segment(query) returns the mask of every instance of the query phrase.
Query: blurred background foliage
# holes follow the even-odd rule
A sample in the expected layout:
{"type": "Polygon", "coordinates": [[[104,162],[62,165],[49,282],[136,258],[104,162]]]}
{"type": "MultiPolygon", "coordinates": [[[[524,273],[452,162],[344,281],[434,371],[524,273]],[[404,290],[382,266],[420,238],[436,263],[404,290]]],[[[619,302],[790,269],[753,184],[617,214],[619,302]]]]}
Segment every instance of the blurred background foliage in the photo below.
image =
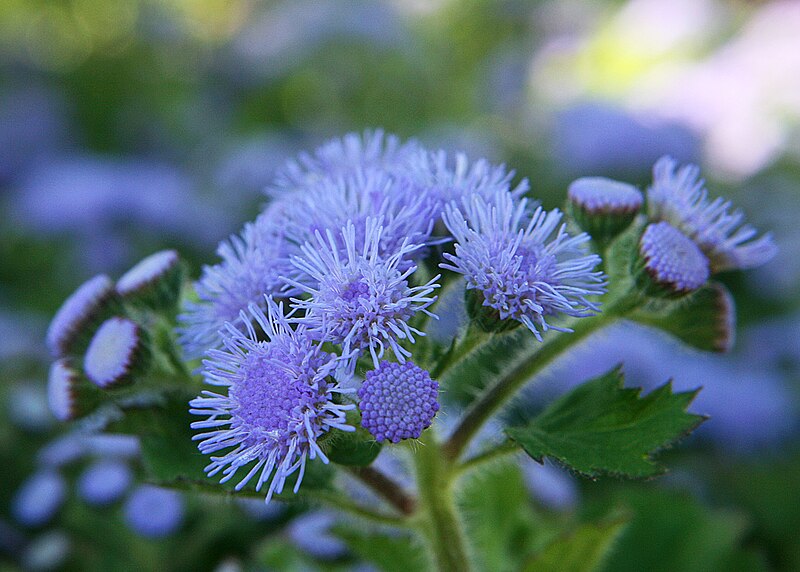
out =
{"type": "MultiPolygon", "coordinates": [[[[606,563],[607,570],[800,570],[798,420],[800,351],[800,2],[724,0],[489,1],[475,0],[312,1],[200,0],[4,0],[0,5],[0,468],[0,556],[4,569],[307,569],[367,569],[353,534],[333,537],[331,515],[296,508],[271,512],[187,495],[184,516],[172,537],[155,541],[138,537],[119,506],[97,509],[81,502],[75,488],[85,455],[59,470],[68,486],[64,507],[42,523],[27,524],[15,515],[15,495],[30,474],[43,465],[40,449],[61,433],[46,407],[43,331],[60,302],[92,273],[120,274],[145,254],[160,248],[179,248],[197,274],[202,264],[214,262],[214,245],[257,214],[272,173],[287,157],[345,132],[379,127],[430,145],[507,163],[532,182],[532,194],[549,208],[562,205],[567,183],[581,175],[606,175],[646,186],[653,161],[665,153],[701,164],[713,193],[728,195],[759,228],[774,231],[781,255],[759,271],[723,277],[738,301],[740,341],[731,356],[700,356],[650,333],[623,327],[553,371],[524,397],[523,408],[536,409],[547,398],[621,360],[626,362],[628,384],[652,386],[673,375],[679,388],[705,387],[694,408],[713,417],[691,440],[666,456],[672,473],[651,483],[579,481],[555,466],[524,466],[524,491],[497,490],[497,495],[520,495],[540,529],[613,506],[634,515],[606,563]]],[[[135,456],[126,462],[139,473],[135,456]]]]}

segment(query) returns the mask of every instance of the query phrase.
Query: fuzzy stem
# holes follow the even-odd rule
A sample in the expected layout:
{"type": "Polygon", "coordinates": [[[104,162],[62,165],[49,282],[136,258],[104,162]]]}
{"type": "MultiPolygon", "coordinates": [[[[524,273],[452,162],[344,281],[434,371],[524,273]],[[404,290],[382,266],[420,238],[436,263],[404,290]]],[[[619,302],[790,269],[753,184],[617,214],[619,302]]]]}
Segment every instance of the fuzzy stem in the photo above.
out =
{"type": "Polygon", "coordinates": [[[416,499],[409,495],[396,483],[383,473],[372,467],[368,466],[366,467],[348,467],[349,472],[359,479],[367,486],[380,495],[403,515],[410,515],[415,511],[416,505],[416,499]]]}
{"type": "Polygon", "coordinates": [[[408,526],[408,522],[405,518],[379,512],[360,505],[354,502],[350,499],[342,495],[327,491],[310,491],[312,492],[301,493],[299,496],[313,502],[315,501],[343,511],[348,513],[377,523],[395,526],[408,526]]]}
{"type": "Polygon", "coordinates": [[[482,394],[467,410],[457,427],[443,447],[445,455],[450,459],[457,459],[471,439],[488,419],[492,417],[525,383],[568,349],[592,333],[625,317],[641,304],[641,298],[635,293],[628,290],[621,295],[610,300],[602,313],[590,317],[575,319],[572,332],[554,332],[546,337],[533,356],[523,361],[499,379],[482,394]]]}
{"type": "Polygon", "coordinates": [[[467,572],[472,568],[467,555],[462,527],[455,506],[452,489],[454,473],[452,464],[442,454],[441,447],[429,429],[422,435],[421,446],[414,457],[416,465],[417,480],[420,493],[421,525],[435,559],[437,570],[444,572],[467,572]]]}
{"type": "Polygon", "coordinates": [[[504,443],[473,456],[459,464],[457,470],[459,475],[469,471],[488,462],[513,454],[519,453],[521,450],[518,444],[509,441],[504,443]]]}
{"type": "Polygon", "coordinates": [[[431,372],[432,379],[438,379],[452,366],[467,358],[477,349],[492,337],[471,324],[457,344],[446,354],[442,358],[431,372]]]}

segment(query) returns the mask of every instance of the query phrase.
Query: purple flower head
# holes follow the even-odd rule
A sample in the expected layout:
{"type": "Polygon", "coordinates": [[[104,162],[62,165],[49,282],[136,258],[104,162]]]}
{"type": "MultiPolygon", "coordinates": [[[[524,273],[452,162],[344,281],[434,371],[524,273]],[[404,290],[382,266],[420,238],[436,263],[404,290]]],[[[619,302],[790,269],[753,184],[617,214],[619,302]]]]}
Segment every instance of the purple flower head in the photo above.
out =
{"type": "Polygon", "coordinates": [[[647,192],[649,215],[654,221],[667,221],[694,241],[709,259],[712,272],[734,269],[743,269],[757,267],[769,261],[776,253],[777,249],[770,234],[756,238],[757,230],[744,222],[744,214],[738,210],[731,212],[732,204],[719,197],[710,201],[697,165],[686,165],[678,169],[676,161],[669,157],[661,157],[653,167],[653,183],[647,192]]]}
{"type": "MultiPolygon", "coordinates": [[[[332,179],[323,179],[305,188],[303,192],[285,196],[268,207],[275,218],[285,221],[287,241],[297,247],[314,240],[317,232],[324,234],[329,230],[337,231],[351,221],[355,227],[358,250],[362,248],[367,237],[367,219],[374,218],[383,218],[383,231],[378,245],[380,254],[393,254],[405,240],[418,244],[428,244],[438,214],[423,188],[408,179],[392,177],[386,172],[371,170],[356,172],[347,177],[332,179]]],[[[345,248],[341,240],[338,245],[342,253],[345,248]]]]}
{"type": "Polygon", "coordinates": [[[710,275],[708,259],[693,241],[667,222],[659,222],[647,226],[640,241],[639,249],[645,265],[645,269],[652,281],[676,294],[685,294],[693,291],[705,284],[710,275]]]}
{"type": "Polygon", "coordinates": [[[74,350],[80,338],[88,334],[87,330],[110,303],[115,295],[114,283],[107,275],[98,275],[81,285],[62,305],[55,315],[50,324],[47,333],[47,344],[53,356],[62,357],[74,350]]]}
{"type": "Polygon", "coordinates": [[[540,328],[544,331],[550,328],[564,330],[548,323],[545,317],[561,313],[580,318],[598,310],[597,304],[587,300],[588,296],[600,295],[605,291],[603,273],[593,270],[601,261],[597,255],[585,253],[581,246],[590,239],[585,233],[570,237],[561,221],[562,215],[558,210],[547,212],[538,207],[531,215],[524,199],[516,203],[509,194],[500,194],[492,204],[477,196],[463,201],[461,209],[454,203],[447,205],[443,219],[456,241],[455,254],[443,254],[452,264],[442,263],[441,267],[465,275],[467,288],[482,295],[482,306],[497,312],[500,320],[515,320],[525,325],[541,341],[540,328]]]}
{"type": "Polygon", "coordinates": [[[184,500],[178,492],[147,485],[143,485],[136,489],[127,500],[124,509],[125,520],[132,530],[145,538],[162,538],[170,535],[178,529],[183,521],[184,509],[184,500]]]}
{"type": "Polygon", "coordinates": [[[120,499],[133,481],[133,475],[131,469],[123,462],[111,460],[100,460],[87,468],[81,475],[78,481],[78,492],[82,499],[87,503],[94,506],[102,506],[110,504],[120,499]]]}
{"type": "Polygon", "coordinates": [[[305,191],[308,186],[312,186],[321,180],[334,180],[351,175],[364,170],[376,170],[392,173],[403,170],[413,156],[421,152],[421,148],[413,139],[403,144],[397,136],[385,134],[382,130],[367,131],[362,134],[350,133],[340,138],[330,140],[317,149],[313,154],[301,153],[296,160],[291,160],[277,173],[274,185],[267,190],[268,194],[276,195],[288,191],[305,191]]]}
{"type": "Polygon", "coordinates": [[[240,327],[242,312],[254,303],[264,308],[265,295],[280,295],[284,284],[279,278],[290,268],[286,254],[286,246],[280,225],[268,214],[247,225],[241,233],[220,244],[217,252],[223,261],[213,266],[206,266],[196,286],[199,302],[189,302],[180,318],[179,338],[187,357],[194,358],[202,356],[208,349],[221,347],[222,341],[220,334],[227,322],[240,327]]]}
{"type": "Polygon", "coordinates": [[[176,251],[172,250],[165,250],[153,254],[143,259],[122,276],[118,281],[116,286],[118,293],[124,296],[132,293],[150,284],[154,283],[176,266],[179,264],[179,257],[176,251]]]}
{"type": "Polygon", "coordinates": [[[87,350],[84,361],[84,369],[87,376],[98,387],[105,389],[131,380],[135,372],[139,370],[144,366],[148,356],[147,343],[142,330],[137,324],[127,318],[113,317],[104,322],[97,331],[91,341],[87,350]]]}
{"type": "Polygon", "coordinates": [[[358,393],[362,418],[362,426],[370,432],[379,443],[386,440],[396,443],[403,439],[418,438],[424,429],[429,427],[439,407],[438,400],[438,383],[432,380],[428,372],[409,361],[402,364],[382,361],[376,369],[368,371],[365,379],[358,393]]]}
{"type": "Polygon", "coordinates": [[[366,236],[362,246],[358,245],[355,225],[349,221],[340,233],[345,252],[340,254],[339,241],[334,233],[328,230],[325,238],[317,231],[315,244],[308,243],[302,247],[302,256],[294,257],[292,261],[299,272],[297,279],[286,279],[304,293],[310,294],[310,298],[292,300],[296,309],[304,311],[304,317],[296,319],[308,327],[310,335],[316,339],[342,345],[343,355],[354,355],[349,364],[353,367],[360,352],[368,349],[376,367],[388,346],[400,362],[412,354],[399,343],[404,340],[414,343],[414,336],[425,334],[409,325],[409,320],[419,311],[432,315],[425,309],[437,299],[430,294],[438,287],[438,275],[422,286],[411,286],[409,280],[417,266],[404,264],[405,259],[420,247],[405,240],[393,254],[383,257],[378,251],[384,229],[380,219],[367,219],[366,224],[366,236]]]}
{"type": "Polygon", "coordinates": [[[568,188],[568,198],[571,203],[590,214],[604,213],[636,213],[641,208],[643,201],[642,193],[632,185],[602,177],[585,177],[575,180],[568,188]]]}
{"type": "Polygon", "coordinates": [[[267,503],[275,492],[282,492],[287,477],[299,469],[295,492],[299,488],[307,460],[318,457],[327,463],[327,458],[317,444],[318,438],[331,429],[354,430],[346,424],[345,411],[355,407],[351,404],[336,404],[333,395],[346,393],[332,376],[341,371],[338,357],[324,351],[310,338],[302,325],[293,330],[283,315],[283,309],[268,298],[267,315],[253,303],[249,314],[240,318],[246,329],[245,334],[229,323],[223,333],[223,350],[210,350],[204,363],[204,376],[207,383],[227,387],[227,395],[206,390],[191,402],[191,414],[209,416],[207,420],[192,422],[192,428],[210,430],[194,436],[203,455],[228,450],[220,456],[212,456],[206,471],[210,477],[222,471],[221,483],[230,480],[241,467],[254,463],[235,489],[240,490],[258,473],[256,491],[271,479],[266,497],[267,503]],[[252,323],[253,318],[269,340],[261,341],[252,323]]]}
{"type": "Polygon", "coordinates": [[[504,165],[494,165],[484,159],[471,162],[464,153],[458,153],[452,159],[443,151],[420,153],[414,156],[408,176],[426,189],[431,196],[438,201],[440,207],[452,201],[459,201],[472,195],[478,195],[491,202],[497,194],[509,192],[516,199],[521,198],[529,189],[529,182],[525,178],[512,188],[515,172],[507,170],[504,165]]]}

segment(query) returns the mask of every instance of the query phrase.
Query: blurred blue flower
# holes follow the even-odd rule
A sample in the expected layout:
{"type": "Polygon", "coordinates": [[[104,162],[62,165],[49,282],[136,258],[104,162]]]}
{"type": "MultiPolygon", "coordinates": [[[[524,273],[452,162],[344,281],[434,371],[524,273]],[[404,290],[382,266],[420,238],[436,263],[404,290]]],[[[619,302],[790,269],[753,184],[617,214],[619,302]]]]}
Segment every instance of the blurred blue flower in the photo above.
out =
{"type": "Polygon", "coordinates": [[[33,527],[42,526],[51,520],[62,506],[66,496],[67,489],[65,480],[56,472],[49,470],[42,470],[28,478],[16,492],[12,501],[11,511],[17,521],[26,526],[33,527]]]}
{"type": "Polygon", "coordinates": [[[147,485],[142,485],[135,490],[125,503],[124,512],[125,521],[135,533],[147,538],[162,538],[168,536],[177,531],[183,521],[184,513],[184,502],[181,494],[173,490],[169,490],[147,485]]]}
{"type": "Polygon", "coordinates": [[[90,505],[101,506],[110,504],[121,498],[125,493],[133,480],[133,473],[125,463],[113,460],[100,460],[86,468],[80,477],[77,484],[78,492],[81,498],[90,505]]]}

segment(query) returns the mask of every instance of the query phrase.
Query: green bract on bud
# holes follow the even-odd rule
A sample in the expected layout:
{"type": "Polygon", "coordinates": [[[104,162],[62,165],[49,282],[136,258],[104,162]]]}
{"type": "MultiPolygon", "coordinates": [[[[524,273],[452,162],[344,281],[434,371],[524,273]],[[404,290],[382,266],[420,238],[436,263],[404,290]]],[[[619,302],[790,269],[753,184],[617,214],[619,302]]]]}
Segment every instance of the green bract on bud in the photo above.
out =
{"type": "Polygon", "coordinates": [[[177,252],[172,249],[155,253],[143,259],[121,277],[116,284],[116,291],[127,301],[150,308],[173,308],[177,306],[184,277],[184,269],[177,252]]]}
{"type": "Polygon", "coordinates": [[[52,364],[48,375],[48,399],[50,410],[59,421],[68,421],[79,417],[94,409],[99,400],[93,393],[92,388],[74,367],[70,359],[62,358],[52,364]]]}
{"type": "Polygon", "coordinates": [[[639,286],[649,295],[656,297],[680,297],[695,291],[704,285],[710,277],[709,261],[694,241],[665,221],[647,225],[639,241],[638,256],[634,269],[639,286]]]}
{"type": "Polygon", "coordinates": [[[150,362],[151,355],[149,338],[141,327],[127,318],[113,317],[102,324],[92,339],[84,359],[84,370],[89,380],[102,389],[106,389],[125,384],[134,380],[136,376],[145,372],[150,362]]]}
{"type": "Polygon", "coordinates": [[[643,202],[643,195],[638,189],[629,184],[602,177],[585,177],[575,180],[568,188],[568,211],[581,229],[585,231],[597,242],[607,243],[628,227],[641,209],[643,202]]]}
{"type": "Polygon", "coordinates": [[[510,331],[522,325],[522,322],[510,318],[506,319],[501,319],[499,310],[486,304],[484,294],[480,291],[473,289],[468,289],[464,291],[467,311],[469,318],[482,330],[490,333],[500,333],[510,331]]]}
{"type": "Polygon", "coordinates": [[[54,358],[80,354],[85,350],[98,325],[107,318],[120,310],[119,299],[111,279],[105,275],[98,275],[81,285],[63,304],[50,323],[47,334],[47,345],[54,358]]]}

